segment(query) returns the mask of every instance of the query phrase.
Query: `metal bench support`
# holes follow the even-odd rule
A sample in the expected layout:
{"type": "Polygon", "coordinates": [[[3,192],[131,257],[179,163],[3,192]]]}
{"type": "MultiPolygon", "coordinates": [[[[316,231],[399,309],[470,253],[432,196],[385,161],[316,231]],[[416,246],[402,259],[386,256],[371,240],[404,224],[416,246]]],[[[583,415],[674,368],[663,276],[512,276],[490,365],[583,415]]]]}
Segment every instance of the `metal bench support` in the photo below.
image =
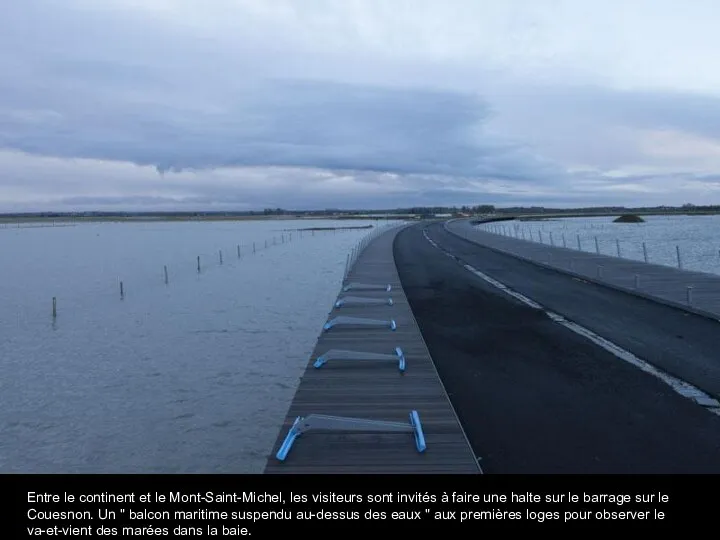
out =
{"type": "Polygon", "coordinates": [[[368,433],[413,433],[417,451],[421,453],[426,450],[426,444],[421,422],[417,411],[413,410],[409,414],[409,423],[332,416],[313,414],[303,417],[297,417],[276,455],[279,461],[285,460],[297,438],[311,431],[363,432],[368,433]]]}
{"type": "Polygon", "coordinates": [[[405,372],[406,366],[406,362],[403,351],[400,347],[396,347],[395,354],[386,354],[334,349],[329,351],[318,357],[314,363],[314,368],[319,368],[326,364],[329,360],[378,361],[390,361],[397,362],[400,373],[405,372]]]}
{"type": "Polygon", "coordinates": [[[361,326],[389,327],[393,332],[397,327],[395,320],[384,320],[361,318],[355,317],[339,316],[328,321],[323,327],[324,331],[327,331],[334,327],[340,325],[361,326]]]}
{"type": "Polygon", "coordinates": [[[348,296],[340,299],[335,303],[335,307],[339,308],[346,305],[387,305],[392,306],[393,302],[392,298],[382,299],[360,297],[348,296]]]}
{"type": "Polygon", "coordinates": [[[384,285],[371,284],[357,283],[350,283],[344,287],[343,286],[343,291],[346,292],[350,290],[383,290],[387,292],[391,292],[392,288],[390,284],[384,285]]]}

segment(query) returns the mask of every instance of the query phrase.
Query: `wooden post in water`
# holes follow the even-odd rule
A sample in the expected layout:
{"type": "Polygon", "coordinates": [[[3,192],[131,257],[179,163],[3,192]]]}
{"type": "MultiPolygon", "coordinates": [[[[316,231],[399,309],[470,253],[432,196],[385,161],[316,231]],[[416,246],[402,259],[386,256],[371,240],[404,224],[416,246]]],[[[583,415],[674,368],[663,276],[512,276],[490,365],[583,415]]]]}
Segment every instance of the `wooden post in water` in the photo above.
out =
{"type": "Polygon", "coordinates": [[[56,297],[53,297],[52,300],[52,317],[55,318],[57,317],[57,302],[56,297]]]}
{"type": "Polygon", "coordinates": [[[222,250],[219,250],[219,264],[222,265],[223,263],[223,259],[222,250]]]}
{"type": "Polygon", "coordinates": [[[597,236],[595,236],[595,240],[596,252],[598,254],[600,254],[599,244],[597,236]]]}
{"type": "Polygon", "coordinates": [[[543,243],[542,232],[541,230],[538,230],[538,235],[540,243],[543,243]]]}
{"type": "Polygon", "coordinates": [[[687,286],[686,293],[687,299],[687,303],[688,305],[692,305],[692,296],[693,286],[687,286]]]}
{"type": "Polygon", "coordinates": [[[581,235],[577,234],[577,240],[578,250],[581,251],[582,251],[581,244],[580,236],[581,235]]]}
{"type": "Polygon", "coordinates": [[[648,257],[647,247],[645,242],[643,242],[642,247],[643,245],[644,262],[647,263],[649,262],[648,257]]]}
{"type": "Polygon", "coordinates": [[[238,258],[241,258],[241,248],[239,244],[237,246],[237,254],[238,258]]]}
{"type": "Polygon", "coordinates": [[[676,249],[677,259],[678,268],[681,269],[683,268],[682,263],[679,245],[676,245],[676,249]]]}
{"type": "Polygon", "coordinates": [[[564,248],[567,248],[566,238],[564,233],[562,233],[562,237],[563,245],[564,248]]]}
{"type": "Polygon", "coordinates": [[[549,232],[550,242],[553,247],[554,245],[554,240],[553,236],[552,231],[549,232]]]}
{"type": "Polygon", "coordinates": [[[167,265],[164,265],[164,281],[166,285],[167,285],[169,281],[168,276],[168,272],[167,265]]]}
{"type": "Polygon", "coordinates": [[[620,246],[619,239],[616,238],[617,258],[621,258],[621,251],[620,246]]]}
{"type": "Polygon", "coordinates": [[[124,288],[123,281],[120,281],[119,285],[120,289],[120,296],[121,300],[124,299],[124,288]]]}
{"type": "Polygon", "coordinates": [[[197,272],[200,273],[201,271],[200,256],[197,256],[197,272]]]}
{"type": "Polygon", "coordinates": [[[253,254],[257,253],[256,252],[256,246],[254,241],[253,243],[253,254]]]}

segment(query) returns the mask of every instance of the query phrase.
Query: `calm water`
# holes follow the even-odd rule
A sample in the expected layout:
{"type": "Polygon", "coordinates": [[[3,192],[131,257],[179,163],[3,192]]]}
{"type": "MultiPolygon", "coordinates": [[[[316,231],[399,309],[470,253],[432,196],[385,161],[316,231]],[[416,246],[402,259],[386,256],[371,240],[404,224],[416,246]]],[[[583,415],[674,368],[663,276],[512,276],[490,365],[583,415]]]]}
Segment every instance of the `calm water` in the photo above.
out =
{"type": "MultiPolygon", "coordinates": [[[[503,223],[506,231],[510,229],[518,236],[550,244],[552,240],[556,246],[562,246],[564,236],[567,247],[577,249],[579,235],[581,250],[595,253],[595,237],[602,254],[617,256],[617,244],[619,243],[621,257],[644,261],[643,241],[646,245],[649,262],[677,267],[678,263],[676,246],[679,246],[681,262],[684,269],[720,274],[720,215],[708,216],[644,216],[646,222],[637,224],[613,223],[614,217],[574,218],[519,222],[515,221],[503,223]]],[[[488,224],[480,226],[490,228],[488,224]]]]}
{"type": "Polygon", "coordinates": [[[368,231],[293,233],[291,242],[285,229],[368,224],[372,222],[303,221],[108,223],[84,224],[71,227],[0,229],[0,335],[0,472],[261,472],[314,344],[340,287],[347,253],[368,231]],[[51,318],[53,296],[57,297],[57,319],[51,318]],[[168,266],[169,284],[164,283],[163,265],[168,266]],[[119,281],[123,281],[125,298],[120,300],[119,281]],[[197,272],[197,255],[201,256],[201,273],[197,272]]]}

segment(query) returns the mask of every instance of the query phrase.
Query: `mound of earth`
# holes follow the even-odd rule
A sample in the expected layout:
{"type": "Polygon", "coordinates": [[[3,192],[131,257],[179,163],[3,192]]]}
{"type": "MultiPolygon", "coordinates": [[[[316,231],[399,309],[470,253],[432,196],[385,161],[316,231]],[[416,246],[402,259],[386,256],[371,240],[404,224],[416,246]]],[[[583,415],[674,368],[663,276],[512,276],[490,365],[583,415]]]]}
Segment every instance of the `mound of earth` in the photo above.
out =
{"type": "Polygon", "coordinates": [[[626,214],[620,216],[613,221],[616,223],[641,223],[645,221],[642,217],[632,214],[626,214]]]}

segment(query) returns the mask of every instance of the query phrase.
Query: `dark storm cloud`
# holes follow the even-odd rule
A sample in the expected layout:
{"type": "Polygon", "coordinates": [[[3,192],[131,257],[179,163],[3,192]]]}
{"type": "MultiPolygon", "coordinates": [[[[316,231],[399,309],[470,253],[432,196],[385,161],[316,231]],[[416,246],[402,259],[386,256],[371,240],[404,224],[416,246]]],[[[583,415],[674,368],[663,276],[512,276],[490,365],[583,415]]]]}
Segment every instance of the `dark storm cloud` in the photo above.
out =
{"type": "Polygon", "coordinates": [[[46,156],[116,160],[155,166],[160,170],[207,169],[238,166],[283,166],[473,176],[498,175],[508,176],[532,174],[541,178],[549,169],[518,145],[498,142],[482,137],[481,128],[489,113],[488,105],[472,96],[457,93],[410,89],[389,89],[345,84],[291,81],[275,81],[240,90],[213,111],[189,111],[153,103],[136,103],[99,94],[93,98],[83,91],[56,89],[51,100],[17,92],[9,98],[7,90],[0,88],[0,96],[5,102],[14,101],[15,108],[0,115],[0,147],[46,156]]]}

